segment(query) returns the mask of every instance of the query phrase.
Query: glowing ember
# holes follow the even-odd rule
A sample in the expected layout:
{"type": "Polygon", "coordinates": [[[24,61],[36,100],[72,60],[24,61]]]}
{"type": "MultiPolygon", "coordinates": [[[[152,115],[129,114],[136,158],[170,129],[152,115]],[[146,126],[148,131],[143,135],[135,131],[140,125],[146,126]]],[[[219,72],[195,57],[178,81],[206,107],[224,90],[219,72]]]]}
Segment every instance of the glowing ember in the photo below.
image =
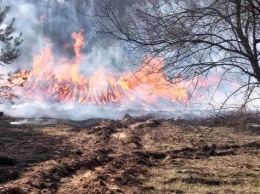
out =
{"type": "Polygon", "coordinates": [[[56,59],[53,55],[50,46],[46,46],[40,55],[35,56],[31,72],[27,70],[22,70],[9,81],[13,84],[23,86],[16,89],[16,94],[19,96],[26,96],[27,100],[33,99],[42,100],[48,100],[60,102],[75,102],[89,104],[96,104],[100,105],[109,104],[125,104],[129,102],[133,102],[144,105],[157,103],[159,98],[174,102],[186,101],[188,97],[187,91],[182,84],[170,84],[166,79],[164,73],[159,70],[163,67],[163,58],[160,57],[156,58],[147,57],[139,69],[135,72],[128,72],[121,74],[113,73],[107,69],[98,69],[87,78],[80,74],[80,64],[83,58],[81,50],[84,46],[84,37],[82,31],[78,33],[73,33],[71,37],[75,41],[74,46],[75,60],[70,60],[66,58],[56,59]]]}

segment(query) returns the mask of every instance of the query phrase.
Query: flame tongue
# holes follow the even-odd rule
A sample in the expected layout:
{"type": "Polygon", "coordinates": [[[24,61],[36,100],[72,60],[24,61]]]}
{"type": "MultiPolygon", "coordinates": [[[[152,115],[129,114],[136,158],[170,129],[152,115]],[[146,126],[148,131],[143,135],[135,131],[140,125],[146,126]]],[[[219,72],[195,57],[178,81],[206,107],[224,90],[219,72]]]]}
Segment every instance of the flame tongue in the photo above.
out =
{"type": "Polygon", "coordinates": [[[84,38],[82,30],[81,32],[72,34],[72,38],[75,41],[74,46],[75,59],[72,61],[66,58],[56,59],[53,55],[50,46],[46,46],[43,50],[41,54],[34,57],[34,62],[31,71],[26,70],[22,70],[15,76],[9,80],[12,84],[23,86],[16,90],[18,96],[26,96],[26,100],[34,99],[49,100],[60,102],[75,102],[89,104],[105,105],[106,104],[125,104],[129,102],[133,102],[144,105],[152,104],[156,104],[159,98],[165,99],[174,102],[183,101],[187,101],[187,92],[182,85],[178,84],[172,85],[165,79],[165,75],[159,70],[164,66],[162,57],[154,58],[148,57],[141,66],[135,73],[129,72],[121,74],[116,74],[111,72],[107,69],[97,69],[93,74],[86,78],[80,74],[80,64],[83,58],[81,54],[81,50],[84,46],[84,38]]]}

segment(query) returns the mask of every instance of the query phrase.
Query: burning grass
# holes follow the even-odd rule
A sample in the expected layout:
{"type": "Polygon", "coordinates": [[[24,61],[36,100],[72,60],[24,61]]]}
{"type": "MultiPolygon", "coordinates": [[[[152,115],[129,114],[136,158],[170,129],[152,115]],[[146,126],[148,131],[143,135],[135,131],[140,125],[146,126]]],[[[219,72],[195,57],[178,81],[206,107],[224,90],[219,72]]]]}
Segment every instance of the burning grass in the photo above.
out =
{"type": "Polygon", "coordinates": [[[22,69],[16,75],[9,79],[10,85],[21,86],[20,88],[16,88],[16,95],[26,101],[33,99],[42,100],[48,100],[54,102],[74,102],[86,104],[99,105],[115,104],[120,105],[130,103],[137,104],[143,106],[152,105],[158,101],[158,99],[163,99],[170,102],[175,102],[186,101],[188,98],[188,94],[184,85],[176,82],[179,80],[171,80],[174,84],[167,80],[165,74],[161,70],[164,66],[162,57],[153,58],[148,56],[135,72],[125,72],[123,73],[113,72],[108,69],[100,68],[93,71],[90,63],[87,67],[88,76],[84,76],[81,70],[81,65],[86,63],[84,55],[82,55],[81,50],[84,46],[84,38],[83,31],[70,35],[74,41],[73,47],[75,56],[73,59],[63,58],[58,58],[53,55],[50,43],[43,49],[42,53],[34,57],[34,61],[31,70],[22,69]],[[26,96],[25,100],[22,96],[26,96]]]}
{"type": "MultiPolygon", "coordinates": [[[[193,90],[196,88],[204,89],[219,82],[219,77],[204,78],[200,77],[195,77],[191,80],[184,81],[181,77],[179,78],[169,79],[164,70],[165,65],[163,56],[155,57],[147,56],[139,66],[131,71],[126,71],[122,72],[114,71],[108,68],[101,68],[102,64],[97,65],[91,64],[87,57],[81,52],[85,45],[84,32],[82,31],[76,33],[72,33],[73,45],[67,44],[74,49],[74,57],[70,58],[57,56],[53,53],[51,43],[46,40],[46,45],[39,54],[34,56],[34,59],[31,65],[31,69],[22,69],[8,79],[8,86],[14,87],[14,93],[9,95],[10,100],[17,101],[13,98],[19,98],[18,103],[24,103],[32,101],[40,102],[61,103],[75,103],[91,105],[101,105],[99,106],[111,105],[131,107],[134,106],[154,108],[158,110],[163,110],[169,108],[169,105],[174,106],[181,104],[187,104],[190,98],[190,94],[201,102],[204,98],[200,92],[193,90]]],[[[121,64],[127,66],[132,64],[121,64]]]]}

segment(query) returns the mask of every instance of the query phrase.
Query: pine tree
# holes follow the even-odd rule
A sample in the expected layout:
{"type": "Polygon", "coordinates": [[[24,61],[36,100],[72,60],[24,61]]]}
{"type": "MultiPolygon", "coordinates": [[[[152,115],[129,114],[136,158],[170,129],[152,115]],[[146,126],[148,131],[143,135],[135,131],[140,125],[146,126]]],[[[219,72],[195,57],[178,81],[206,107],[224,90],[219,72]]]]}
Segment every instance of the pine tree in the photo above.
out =
{"type": "Polygon", "coordinates": [[[9,5],[5,7],[0,7],[0,41],[5,45],[1,48],[0,57],[0,65],[9,64],[12,62],[20,56],[20,52],[18,48],[22,41],[21,38],[21,32],[19,36],[14,38],[12,35],[15,30],[13,27],[13,26],[15,19],[14,17],[8,26],[4,27],[1,27],[5,25],[3,23],[10,9],[9,5]],[[13,43],[12,45],[12,41],[13,39],[13,43]]]}
{"type": "MultiPolygon", "coordinates": [[[[15,21],[14,17],[9,24],[6,24],[5,20],[9,11],[10,11],[10,7],[8,6],[1,6],[0,4],[0,65],[3,65],[2,66],[11,64],[16,59],[20,56],[20,51],[18,48],[20,44],[21,44],[23,40],[21,38],[22,34],[20,33],[18,36],[14,35],[15,30],[13,26],[15,21]]],[[[11,88],[7,86],[4,84],[5,85],[0,85],[0,104],[9,94],[9,92],[11,88]]],[[[3,80],[6,75],[2,75],[0,71],[0,80],[3,80]]]]}

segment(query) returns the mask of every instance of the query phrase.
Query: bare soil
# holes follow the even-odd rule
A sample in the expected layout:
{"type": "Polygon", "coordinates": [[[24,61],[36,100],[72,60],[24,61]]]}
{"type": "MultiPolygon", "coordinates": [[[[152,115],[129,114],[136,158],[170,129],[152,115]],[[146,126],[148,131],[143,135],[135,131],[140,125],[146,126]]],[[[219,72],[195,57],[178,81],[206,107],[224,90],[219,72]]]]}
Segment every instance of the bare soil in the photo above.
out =
{"type": "Polygon", "coordinates": [[[111,120],[93,119],[82,121],[57,120],[53,122],[44,122],[35,124],[13,125],[9,123],[19,119],[4,116],[0,118],[0,194],[11,194],[40,193],[45,194],[58,193],[62,194],[105,193],[109,194],[124,193],[211,193],[260,193],[260,131],[259,127],[235,126],[226,126],[222,125],[216,126],[201,123],[196,125],[190,122],[160,119],[151,119],[143,117],[133,118],[129,116],[121,120],[111,120]]]}

